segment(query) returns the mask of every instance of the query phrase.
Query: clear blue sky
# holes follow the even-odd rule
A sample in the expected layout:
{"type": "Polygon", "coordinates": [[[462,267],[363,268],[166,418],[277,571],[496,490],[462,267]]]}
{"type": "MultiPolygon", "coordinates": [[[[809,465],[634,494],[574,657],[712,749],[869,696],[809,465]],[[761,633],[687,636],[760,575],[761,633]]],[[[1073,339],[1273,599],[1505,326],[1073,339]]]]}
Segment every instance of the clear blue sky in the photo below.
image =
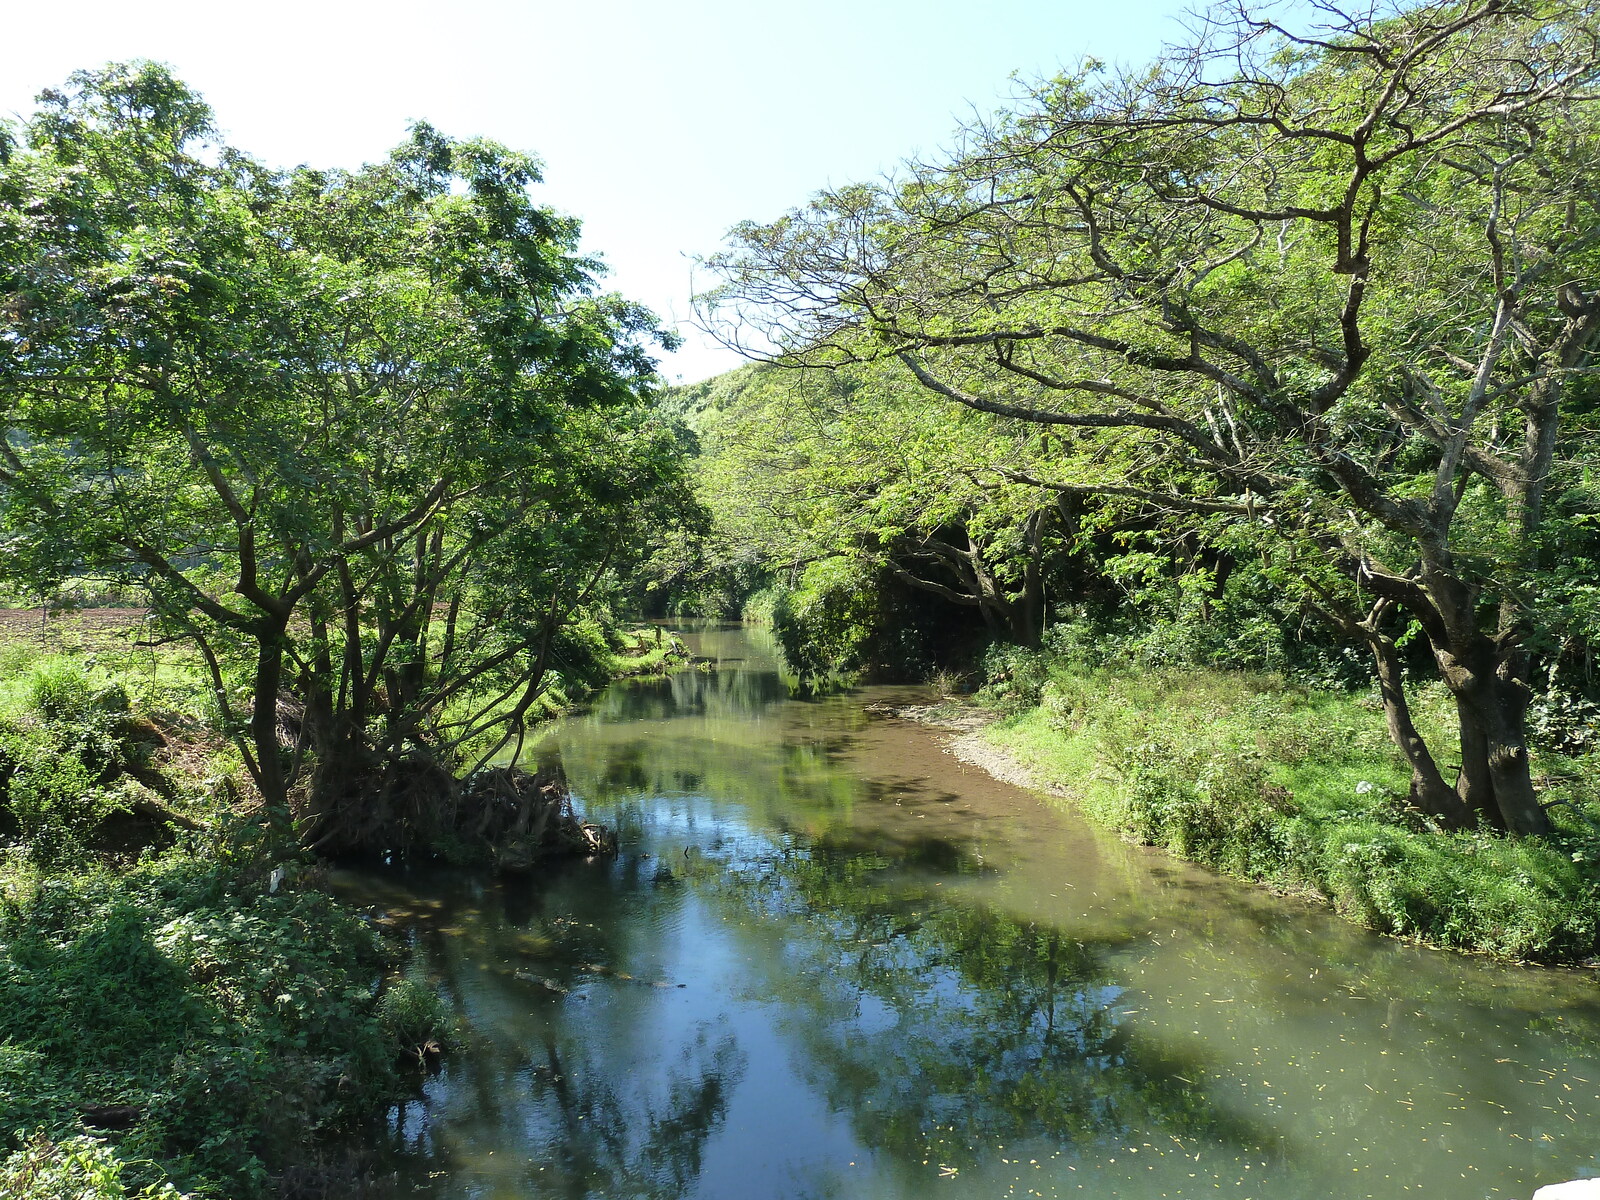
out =
{"type": "Polygon", "coordinates": [[[547,175],[540,199],[583,219],[586,247],[610,264],[608,286],[647,303],[688,337],[687,346],[662,364],[665,374],[692,382],[739,363],[735,355],[705,343],[689,326],[693,255],[714,253],[728,228],[742,219],[772,219],[825,185],[878,176],[910,155],[937,153],[963,118],[1000,107],[1014,91],[1013,71],[1026,80],[1078,64],[1086,54],[1114,63],[1140,65],[1181,34],[1181,0],[988,0],[823,0],[775,5],[749,0],[562,0],[458,0],[455,4],[285,0],[273,5],[210,0],[76,0],[56,4],[11,0],[0,7],[0,114],[27,113],[38,90],[61,83],[72,70],[136,56],[164,61],[208,99],[231,143],[275,165],[355,166],[381,157],[419,117],[456,136],[485,135],[542,157],[547,175]]]}

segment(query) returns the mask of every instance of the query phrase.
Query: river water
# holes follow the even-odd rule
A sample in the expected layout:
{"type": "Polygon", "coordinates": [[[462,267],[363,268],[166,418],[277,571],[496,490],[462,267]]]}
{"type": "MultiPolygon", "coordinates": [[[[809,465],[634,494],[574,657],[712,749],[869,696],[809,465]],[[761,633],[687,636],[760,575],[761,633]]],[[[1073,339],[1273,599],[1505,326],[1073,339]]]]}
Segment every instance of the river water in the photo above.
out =
{"type": "Polygon", "coordinates": [[[791,700],[768,644],[738,627],[707,626],[689,634],[700,669],[613,685],[590,711],[552,726],[536,752],[560,759],[587,815],[620,826],[623,850],[615,860],[563,864],[534,879],[439,871],[350,875],[342,883],[414,942],[415,968],[445,995],[467,1030],[463,1046],[389,1118],[398,1195],[449,1198],[765,1198],[1233,1197],[1266,1200],[1527,1197],[1541,1184],[1600,1173],[1600,990],[1591,974],[1513,968],[1419,949],[1354,930],[1314,907],[1267,896],[1118,841],[943,754],[931,732],[866,707],[918,699],[915,691],[878,688],[816,701],[791,700]]]}

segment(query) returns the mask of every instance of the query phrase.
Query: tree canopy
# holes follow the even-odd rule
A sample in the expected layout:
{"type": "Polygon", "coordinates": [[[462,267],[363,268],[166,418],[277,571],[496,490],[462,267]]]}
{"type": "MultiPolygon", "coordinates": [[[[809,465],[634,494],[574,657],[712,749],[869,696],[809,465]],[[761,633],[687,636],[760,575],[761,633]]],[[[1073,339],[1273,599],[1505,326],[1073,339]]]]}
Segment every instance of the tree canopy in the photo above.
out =
{"type": "Polygon", "coordinates": [[[967,131],[959,153],[889,183],[836,188],[771,225],[745,225],[717,264],[725,283],[709,304],[731,341],[755,333],[793,365],[894,361],[931,399],[1059,432],[1050,461],[995,461],[992,476],[1163,516],[1234,552],[1260,557],[1286,590],[1371,654],[1394,738],[1413,767],[1412,800],[1447,826],[1485,823],[1529,834],[1549,828],[1530,777],[1524,725],[1535,655],[1561,636],[1551,615],[1587,606],[1590,585],[1556,550],[1585,547],[1593,500],[1586,469],[1596,393],[1591,363],[1600,317],[1594,90],[1600,25],[1587,4],[1467,1],[1350,11],[1318,3],[1296,27],[1244,10],[1217,10],[1194,42],[1141,72],[1113,73],[1095,65],[1041,87],[1026,105],[967,131]],[[1457,782],[1412,724],[1396,643],[1414,628],[1424,636],[1461,717],[1457,782]]]}
{"type": "Polygon", "coordinates": [[[672,344],[643,308],[597,289],[598,264],[577,253],[578,223],[532,201],[538,163],[486,140],[455,140],[420,122],[386,160],[355,171],[275,170],[218,141],[207,106],[162,67],[140,62],[75,75],[64,90],[47,92],[0,165],[0,486],[7,583],[46,589],[68,573],[91,573],[143,586],[169,629],[197,645],[211,672],[219,706],[271,811],[287,822],[293,795],[305,838],[333,849],[395,837],[373,808],[404,810],[416,785],[450,779],[457,749],[520,725],[552,671],[583,666],[577,624],[613,570],[641,553],[646,530],[689,510],[676,437],[652,411],[653,345],[672,344]]]}

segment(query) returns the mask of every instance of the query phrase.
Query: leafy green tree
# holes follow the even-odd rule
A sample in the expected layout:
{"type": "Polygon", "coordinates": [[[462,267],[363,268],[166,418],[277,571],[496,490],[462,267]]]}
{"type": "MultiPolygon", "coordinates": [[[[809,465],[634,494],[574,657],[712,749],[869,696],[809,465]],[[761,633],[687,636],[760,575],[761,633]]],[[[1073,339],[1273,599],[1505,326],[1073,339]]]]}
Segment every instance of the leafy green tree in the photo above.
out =
{"type": "Polygon", "coordinates": [[[1556,545],[1585,507],[1570,505],[1593,409],[1592,353],[1600,326],[1596,138],[1588,100],[1600,60],[1593,10],[1582,4],[1447,0],[1367,16],[1319,6],[1299,31],[1242,11],[1206,20],[1198,43],[1141,73],[1108,74],[1096,66],[1043,87],[1029,105],[972,131],[960,156],[891,185],[838,189],[769,227],[746,226],[721,264],[732,337],[742,321],[800,362],[895,358],[926,391],[967,409],[1058,429],[1066,454],[1012,477],[1083,496],[1111,497],[1217,531],[1236,549],[1264,556],[1285,587],[1371,651],[1394,739],[1412,765],[1412,800],[1450,827],[1482,822],[1524,834],[1550,829],[1532,783],[1525,730],[1535,648],[1556,632],[1540,626],[1543,586],[1571,587],[1554,571],[1556,545]],[[1459,772],[1454,785],[1411,719],[1397,643],[1409,627],[1424,636],[1460,715],[1459,772]]]}
{"type": "Polygon", "coordinates": [[[1015,481],[995,468],[1033,463],[1035,432],[1023,423],[976,413],[956,416],[926,403],[922,390],[897,372],[867,365],[836,372],[758,366],[745,369],[704,429],[701,481],[706,500],[731,541],[749,547],[792,579],[841,575],[828,561],[847,557],[855,562],[855,574],[925,593],[971,612],[994,638],[1036,645],[1044,616],[1044,573],[1050,544],[1071,522],[1070,504],[1036,484],[1015,481]]]}
{"type": "Polygon", "coordinates": [[[448,791],[460,748],[522,722],[552,673],[583,658],[577,625],[609,575],[640,553],[641,531],[689,505],[676,439],[652,413],[650,342],[670,343],[643,308],[595,289],[596,264],[576,254],[578,225],[530,200],[538,164],[486,140],[455,141],[420,123],[386,161],[355,171],[275,171],[216,141],[208,108],[162,67],[138,62],[75,75],[66,90],[48,92],[0,172],[0,260],[5,326],[0,342],[0,487],[9,574],[43,586],[69,572],[97,572],[142,584],[171,628],[197,646],[211,673],[219,705],[274,819],[286,828],[295,797],[307,839],[328,849],[376,844],[448,791]]]}

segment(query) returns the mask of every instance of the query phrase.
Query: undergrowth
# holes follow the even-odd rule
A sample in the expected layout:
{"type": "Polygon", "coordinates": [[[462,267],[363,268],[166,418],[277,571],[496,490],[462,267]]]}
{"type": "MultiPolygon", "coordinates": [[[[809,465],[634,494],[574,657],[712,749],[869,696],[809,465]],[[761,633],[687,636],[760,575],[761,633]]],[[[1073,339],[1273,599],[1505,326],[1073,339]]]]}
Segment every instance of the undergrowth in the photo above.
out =
{"type": "MultiPolygon", "coordinates": [[[[22,1147],[0,1162],[0,1196],[41,1200],[190,1200],[170,1183],[164,1181],[133,1185],[126,1178],[130,1167],[103,1140],[80,1134],[54,1141],[40,1132],[30,1137],[22,1147]]],[[[132,1164],[135,1168],[154,1164],[132,1164]]]]}
{"type": "Polygon", "coordinates": [[[0,906],[0,1111],[7,1115],[0,1146],[38,1161],[43,1139],[60,1148],[98,1123],[126,1128],[106,1135],[125,1187],[133,1194],[169,1181],[191,1194],[242,1198],[265,1194],[274,1173],[370,1112],[392,1086],[395,1048],[378,1018],[378,993],[387,957],[374,932],[320,891],[279,888],[231,863],[171,854],[128,870],[46,875],[14,858],[6,872],[0,906]]]}
{"type": "MultiPolygon", "coordinates": [[[[270,1194],[292,1173],[303,1195],[310,1163],[343,1159],[322,1153],[385,1106],[417,1061],[418,1042],[443,1040],[437,999],[415,980],[384,984],[392,956],[369,926],[313,886],[316,871],[275,872],[294,852],[273,853],[261,828],[230,809],[227,781],[236,766],[229,744],[190,715],[141,711],[119,679],[79,657],[0,646],[0,878],[0,1196],[31,1200],[102,1200],[189,1196],[245,1200],[270,1194]]],[[[327,1179],[332,1196],[350,1181],[327,1179]]]]}

